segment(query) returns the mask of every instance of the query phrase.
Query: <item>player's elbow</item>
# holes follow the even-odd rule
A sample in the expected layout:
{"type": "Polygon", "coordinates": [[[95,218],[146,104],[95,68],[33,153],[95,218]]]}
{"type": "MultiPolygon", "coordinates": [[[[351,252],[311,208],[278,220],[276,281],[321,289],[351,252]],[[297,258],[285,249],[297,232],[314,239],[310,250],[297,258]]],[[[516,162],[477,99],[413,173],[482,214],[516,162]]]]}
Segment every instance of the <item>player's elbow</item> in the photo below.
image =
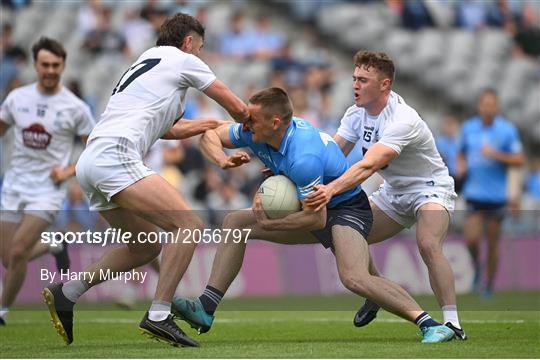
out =
{"type": "Polygon", "coordinates": [[[525,158],[523,154],[524,153],[519,153],[521,154],[516,155],[513,165],[516,166],[523,166],[525,163],[525,158]]]}

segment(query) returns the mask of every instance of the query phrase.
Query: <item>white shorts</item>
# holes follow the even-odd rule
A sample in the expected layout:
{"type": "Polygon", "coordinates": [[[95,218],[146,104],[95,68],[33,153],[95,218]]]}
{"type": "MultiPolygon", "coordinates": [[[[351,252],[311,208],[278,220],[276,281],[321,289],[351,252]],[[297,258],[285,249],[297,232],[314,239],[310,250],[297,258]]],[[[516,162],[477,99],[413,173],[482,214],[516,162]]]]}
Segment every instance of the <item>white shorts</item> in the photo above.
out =
{"type": "Polygon", "coordinates": [[[370,196],[370,200],[381,210],[392,219],[401,225],[407,228],[411,227],[416,221],[416,214],[420,207],[427,203],[434,203],[439,204],[447,210],[451,217],[454,210],[454,205],[457,195],[453,189],[437,187],[426,187],[418,192],[400,194],[393,191],[388,191],[383,184],[379,189],[370,196]]]}
{"type": "Polygon", "coordinates": [[[20,223],[24,214],[35,216],[43,219],[52,224],[60,209],[62,208],[66,195],[65,191],[59,191],[51,193],[38,194],[34,193],[30,194],[12,189],[5,185],[2,189],[0,203],[1,217],[1,221],[20,223]]]}
{"type": "Polygon", "coordinates": [[[76,176],[83,190],[86,194],[90,202],[90,210],[100,211],[117,208],[119,206],[111,200],[113,196],[143,178],[156,173],[143,164],[142,157],[136,146],[129,139],[125,138],[111,137],[102,137],[91,140],[79,158],[76,167],[76,176]]]}

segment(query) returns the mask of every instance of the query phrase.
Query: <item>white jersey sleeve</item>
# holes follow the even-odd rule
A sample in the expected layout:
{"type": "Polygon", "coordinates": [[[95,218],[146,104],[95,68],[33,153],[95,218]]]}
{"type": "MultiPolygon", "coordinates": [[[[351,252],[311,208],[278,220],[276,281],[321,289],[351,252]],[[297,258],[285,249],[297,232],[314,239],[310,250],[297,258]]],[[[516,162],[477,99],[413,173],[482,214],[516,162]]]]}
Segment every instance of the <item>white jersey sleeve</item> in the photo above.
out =
{"type": "Polygon", "coordinates": [[[200,91],[203,91],[215,81],[216,77],[207,65],[201,60],[197,57],[193,55],[188,55],[185,61],[180,76],[181,80],[181,86],[190,87],[195,88],[200,91]]]}
{"type": "Polygon", "coordinates": [[[13,109],[12,110],[13,104],[13,97],[11,92],[6,98],[0,107],[0,120],[11,126],[12,125],[14,124],[13,109]]]}
{"type": "Polygon", "coordinates": [[[85,136],[89,135],[95,125],[94,120],[89,107],[84,103],[80,108],[75,121],[75,134],[79,136],[85,136]]]}
{"type": "Polygon", "coordinates": [[[410,144],[414,140],[419,138],[420,134],[420,130],[417,122],[411,121],[400,121],[391,123],[385,128],[381,135],[382,135],[378,142],[391,148],[400,155],[404,147],[410,144]]]}
{"type": "Polygon", "coordinates": [[[355,119],[355,114],[361,110],[355,105],[354,106],[349,107],[341,120],[340,125],[337,131],[337,135],[338,135],[349,142],[356,143],[359,139],[358,129],[359,123],[355,119]]]}

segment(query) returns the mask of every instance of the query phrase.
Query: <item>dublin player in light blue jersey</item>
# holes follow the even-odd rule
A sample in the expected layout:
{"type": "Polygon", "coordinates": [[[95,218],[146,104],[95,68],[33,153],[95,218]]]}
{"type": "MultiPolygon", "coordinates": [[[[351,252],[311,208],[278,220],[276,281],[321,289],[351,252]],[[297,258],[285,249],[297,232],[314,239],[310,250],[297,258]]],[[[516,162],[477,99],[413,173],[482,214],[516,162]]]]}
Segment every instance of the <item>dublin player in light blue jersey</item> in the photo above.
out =
{"type": "Polygon", "coordinates": [[[463,124],[460,139],[460,152],[458,156],[458,174],[464,178],[463,189],[463,195],[467,202],[467,208],[468,214],[464,228],[464,232],[468,247],[475,266],[475,273],[473,287],[478,291],[480,279],[480,267],[478,245],[485,227],[488,246],[487,281],[483,296],[490,297],[492,293],[498,262],[498,244],[505,207],[508,201],[507,192],[507,171],[510,166],[521,166],[524,161],[522,146],[517,129],[513,124],[498,114],[499,110],[497,94],[494,90],[487,89],[480,95],[478,105],[478,115],[471,118],[463,124]]]}
{"type": "MultiPolygon", "coordinates": [[[[358,186],[332,198],[327,206],[318,211],[305,207],[300,211],[279,219],[268,219],[262,208],[259,197],[255,196],[253,208],[229,213],[225,219],[222,228],[239,229],[252,229],[248,239],[260,239],[283,244],[308,244],[320,242],[334,253],[340,279],[346,288],[363,297],[371,299],[388,311],[417,324],[422,330],[423,342],[440,342],[450,340],[454,334],[451,329],[434,321],[400,286],[384,278],[370,275],[368,270],[369,254],[366,239],[372,226],[372,215],[366,193],[358,186]]],[[[332,138],[301,119],[293,117],[292,105],[286,92],[279,88],[269,88],[256,93],[250,98],[248,107],[251,117],[246,126],[231,124],[206,132],[201,142],[202,151],[209,160],[224,169],[239,166],[250,161],[250,156],[242,150],[228,157],[222,149],[248,147],[275,174],[285,175],[296,184],[298,197],[302,202],[314,190],[314,186],[328,183],[343,174],[348,168],[346,159],[339,147],[332,138]]],[[[200,297],[193,300],[177,297],[173,299],[173,313],[186,321],[200,332],[207,332],[212,324],[216,308],[242,266],[246,243],[222,242],[217,251],[208,285],[200,297]]]]}

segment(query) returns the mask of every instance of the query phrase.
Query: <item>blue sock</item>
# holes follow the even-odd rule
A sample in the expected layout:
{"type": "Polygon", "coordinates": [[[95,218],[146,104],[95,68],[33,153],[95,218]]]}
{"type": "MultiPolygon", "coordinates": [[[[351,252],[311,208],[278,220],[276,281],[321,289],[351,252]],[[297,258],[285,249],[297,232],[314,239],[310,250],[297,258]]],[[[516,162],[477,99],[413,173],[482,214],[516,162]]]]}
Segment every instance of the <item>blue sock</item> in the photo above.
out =
{"type": "Polygon", "coordinates": [[[199,298],[204,309],[207,314],[213,315],[219,304],[224,295],[221,291],[217,289],[210,286],[207,286],[202,294],[199,298]]]}
{"type": "Polygon", "coordinates": [[[437,326],[441,325],[441,324],[432,319],[430,316],[427,312],[424,312],[418,316],[415,320],[415,324],[420,328],[430,327],[437,326]]]}

